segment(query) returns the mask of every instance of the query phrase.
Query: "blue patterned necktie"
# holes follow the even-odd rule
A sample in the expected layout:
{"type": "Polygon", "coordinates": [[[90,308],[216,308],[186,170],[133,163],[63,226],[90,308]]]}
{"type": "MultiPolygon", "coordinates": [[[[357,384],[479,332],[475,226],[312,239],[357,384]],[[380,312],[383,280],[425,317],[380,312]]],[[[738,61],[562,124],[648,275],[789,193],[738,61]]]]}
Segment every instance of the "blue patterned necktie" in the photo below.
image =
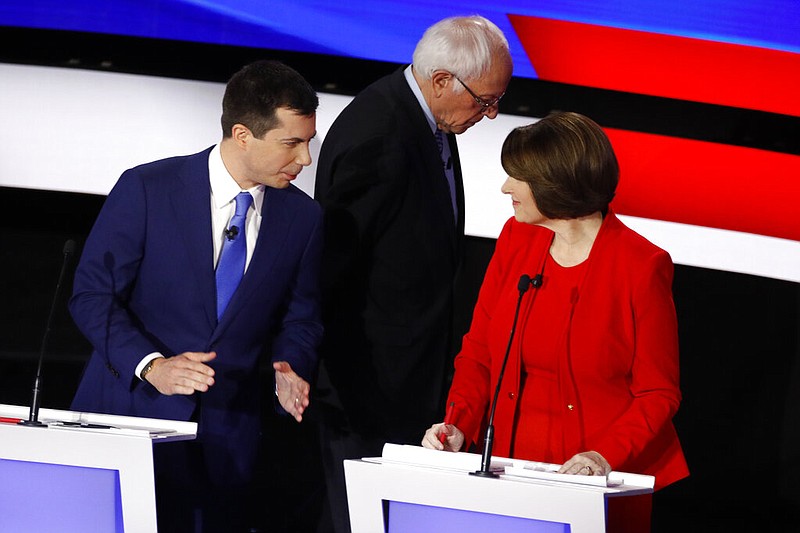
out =
{"type": "Polygon", "coordinates": [[[222,249],[216,272],[217,296],[217,317],[221,318],[231,298],[239,284],[244,274],[247,251],[245,228],[246,214],[254,199],[249,192],[242,192],[235,198],[236,204],[235,213],[230,222],[229,227],[225,232],[226,237],[222,249]]]}
{"type": "Polygon", "coordinates": [[[445,142],[444,133],[438,127],[435,132],[435,138],[442,162],[447,180],[454,214],[457,222],[458,216],[458,211],[456,198],[455,181],[454,172],[452,168],[452,156],[449,154],[445,162],[444,143],[445,142]]]}

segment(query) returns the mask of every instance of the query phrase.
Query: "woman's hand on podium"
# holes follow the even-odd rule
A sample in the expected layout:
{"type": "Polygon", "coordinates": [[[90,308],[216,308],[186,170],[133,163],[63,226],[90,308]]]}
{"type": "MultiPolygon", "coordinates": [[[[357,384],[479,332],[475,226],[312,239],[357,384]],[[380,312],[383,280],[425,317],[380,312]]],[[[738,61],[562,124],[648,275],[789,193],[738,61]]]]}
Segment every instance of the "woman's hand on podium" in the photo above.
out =
{"type": "Polygon", "coordinates": [[[464,434],[455,425],[442,423],[438,423],[431,426],[426,432],[422,440],[421,445],[426,448],[440,450],[444,450],[456,452],[461,450],[464,444],[465,440],[464,434]]]}
{"type": "Polygon", "coordinates": [[[602,455],[595,451],[579,452],[561,466],[558,473],[565,474],[588,475],[606,476],[611,472],[612,468],[602,455]]]}

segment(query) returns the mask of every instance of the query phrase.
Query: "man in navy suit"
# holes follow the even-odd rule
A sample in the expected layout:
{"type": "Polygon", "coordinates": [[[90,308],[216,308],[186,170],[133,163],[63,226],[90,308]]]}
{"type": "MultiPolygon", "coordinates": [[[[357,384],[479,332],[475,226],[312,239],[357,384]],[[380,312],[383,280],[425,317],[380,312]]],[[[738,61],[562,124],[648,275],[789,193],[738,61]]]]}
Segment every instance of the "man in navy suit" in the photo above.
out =
{"type": "Polygon", "coordinates": [[[126,171],[111,191],[88,238],[77,269],[70,309],[75,321],[94,347],[72,405],[75,410],[199,422],[197,440],[155,447],[159,528],[163,531],[237,531],[246,527],[244,506],[259,447],[261,387],[276,395],[280,407],[299,422],[309,404],[309,383],[316,367],[316,350],[322,334],[318,280],[322,242],[320,206],[290,182],[311,162],[309,144],[316,132],[317,94],[297,72],[279,62],[261,61],[244,67],[228,81],[223,99],[222,142],[197,154],[153,162],[126,171]],[[226,307],[218,317],[216,269],[230,242],[241,237],[244,272],[226,307]],[[244,220],[235,229],[231,223],[239,193],[251,194],[244,220]],[[260,358],[271,357],[275,383],[259,384],[260,358]]]}
{"type": "Polygon", "coordinates": [[[342,460],[380,455],[385,442],[417,444],[431,422],[441,420],[449,370],[463,332],[455,332],[453,307],[464,241],[464,192],[455,137],[486,117],[493,120],[512,74],[512,63],[504,35],[494,24],[481,16],[447,18],[429,27],[417,45],[411,66],[406,66],[366,87],[338,116],[323,141],[316,174],[315,195],[325,210],[325,239],[323,265],[323,315],[326,333],[320,350],[322,365],[314,408],[320,410],[322,447],[329,501],[337,533],[349,530],[342,460]]]}

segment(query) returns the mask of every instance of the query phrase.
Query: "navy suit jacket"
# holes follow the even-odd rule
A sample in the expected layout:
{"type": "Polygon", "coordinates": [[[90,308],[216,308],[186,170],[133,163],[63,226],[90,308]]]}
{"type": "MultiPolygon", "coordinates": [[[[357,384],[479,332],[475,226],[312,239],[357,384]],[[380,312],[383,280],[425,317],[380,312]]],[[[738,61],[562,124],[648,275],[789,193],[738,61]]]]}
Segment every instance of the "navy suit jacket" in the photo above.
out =
{"type": "Polygon", "coordinates": [[[72,404],[74,410],[169,419],[198,421],[198,440],[205,445],[208,465],[212,478],[222,476],[229,481],[248,478],[255,458],[260,427],[258,365],[262,353],[270,353],[273,360],[288,360],[294,371],[310,382],[316,367],[316,350],[322,334],[318,281],[321,250],[321,211],[317,203],[293,185],[286,189],[266,188],[259,236],[249,267],[221,319],[217,320],[207,149],[199,154],[153,162],[126,171],[110,193],[87,240],[76,273],[70,308],[73,318],[94,349],[72,404]],[[215,351],[218,357],[209,363],[215,370],[215,383],[208,392],[185,396],[166,396],[135,376],[135,368],[145,355],[157,351],[168,357],[188,351],[215,351]]]}

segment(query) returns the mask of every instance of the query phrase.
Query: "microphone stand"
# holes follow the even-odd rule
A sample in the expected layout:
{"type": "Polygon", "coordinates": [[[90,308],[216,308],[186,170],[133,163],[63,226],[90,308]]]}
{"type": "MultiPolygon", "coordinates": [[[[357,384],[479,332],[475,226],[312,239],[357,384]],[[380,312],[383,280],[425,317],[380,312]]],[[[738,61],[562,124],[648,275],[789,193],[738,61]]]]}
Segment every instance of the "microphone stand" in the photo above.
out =
{"type": "Polygon", "coordinates": [[[519,296],[517,301],[515,313],[507,347],[502,364],[493,399],[486,432],[480,470],[471,472],[469,474],[481,477],[496,478],[500,476],[490,470],[491,459],[494,436],[494,428],[493,423],[496,405],[501,387],[503,377],[515,332],[522,298],[525,293],[532,284],[537,288],[541,285],[541,274],[536,276],[533,281],[528,275],[523,274],[518,283],[519,296]]]}
{"type": "Polygon", "coordinates": [[[41,373],[44,355],[59,294],[62,282],[64,278],[69,257],[74,253],[76,245],[75,241],[70,239],[65,244],[63,250],[63,258],[62,265],[47,321],[45,331],[42,340],[35,379],[32,391],[32,399],[29,414],[29,419],[18,422],[22,425],[37,427],[46,427],[46,424],[41,423],[38,419],[40,404],[40,395],[41,373]]]}

